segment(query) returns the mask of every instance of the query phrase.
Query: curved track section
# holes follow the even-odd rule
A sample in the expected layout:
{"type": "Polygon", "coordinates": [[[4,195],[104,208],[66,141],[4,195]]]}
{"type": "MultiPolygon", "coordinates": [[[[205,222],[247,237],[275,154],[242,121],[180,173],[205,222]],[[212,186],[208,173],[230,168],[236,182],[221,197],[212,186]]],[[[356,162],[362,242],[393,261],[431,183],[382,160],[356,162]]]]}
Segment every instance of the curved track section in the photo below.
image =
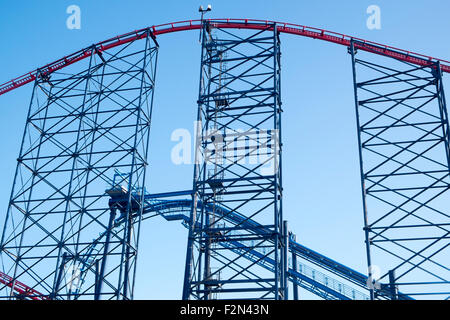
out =
{"type": "MultiPolygon", "coordinates": [[[[289,274],[289,280],[316,295],[325,299],[334,299],[345,300],[350,299],[364,300],[369,298],[364,293],[347,286],[338,280],[328,277],[317,270],[312,269],[306,265],[299,263],[296,269],[290,263],[289,274]]],[[[297,257],[299,261],[307,261],[315,266],[332,274],[338,279],[343,279],[356,286],[361,290],[366,292],[368,279],[366,276],[295,241],[293,236],[289,241],[289,252],[297,257]]],[[[192,200],[183,199],[177,200],[172,199],[168,200],[162,200],[161,197],[167,197],[185,195],[190,192],[177,192],[168,194],[146,195],[146,202],[143,220],[153,217],[148,214],[156,212],[168,221],[181,221],[184,226],[188,228],[189,222],[189,215],[192,205],[192,200]]],[[[252,219],[248,219],[236,212],[231,212],[222,207],[216,212],[226,220],[234,224],[242,225],[248,230],[252,230],[256,233],[265,231],[261,225],[252,219]]],[[[247,259],[260,258],[257,263],[266,268],[271,268],[273,265],[273,260],[269,258],[263,258],[261,253],[256,250],[246,256],[247,259]]],[[[379,292],[379,299],[390,299],[388,290],[384,289],[379,292]]],[[[239,251],[239,247],[243,245],[238,242],[230,243],[233,249],[239,251]]],[[[404,300],[410,300],[412,297],[399,293],[399,299],[404,300]]],[[[209,211],[213,208],[207,208],[209,211]]]]}
{"type": "MultiPolygon", "coordinates": [[[[391,57],[402,61],[421,66],[426,66],[434,63],[439,62],[442,71],[450,74],[450,61],[444,60],[398,48],[393,47],[335,32],[322,29],[295,24],[268,20],[244,19],[208,19],[203,21],[208,21],[214,27],[223,28],[259,30],[270,29],[274,22],[277,26],[277,30],[281,33],[291,34],[325,41],[348,47],[355,40],[355,48],[373,53],[391,57]]],[[[202,27],[202,20],[188,20],[177,22],[169,23],[153,26],[128,33],[103,41],[64,57],[56,61],[0,85],[0,95],[4,94],[29,83],[35,81],[38,76],[47,76],[56,71],[89,57],[93,54],[97,54],[101,55],[102,52],[110,49],[145,37],[149,29],[154,37],[164,34],[192,30],[197,30],[202,27]]]]}

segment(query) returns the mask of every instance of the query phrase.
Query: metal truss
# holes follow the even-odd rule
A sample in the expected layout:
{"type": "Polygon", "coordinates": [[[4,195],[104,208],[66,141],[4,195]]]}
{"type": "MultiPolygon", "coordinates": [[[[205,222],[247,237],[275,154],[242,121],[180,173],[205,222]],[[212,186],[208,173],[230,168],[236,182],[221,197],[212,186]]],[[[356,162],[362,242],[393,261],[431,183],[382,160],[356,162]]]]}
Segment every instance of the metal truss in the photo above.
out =
{"type": "MultiPolygon", "coordinates": [[[[427,61],[420,57],[413,58],[422,60],[422,67],[395,59],[358,52],[356,48],[364,47],[364,42],[352,41],[349,51],[352,57],[361,169],[361,182],[364,206],[364,217],[369,276],[372,287],[371,297],[376,298],[388,291],[390,299],[403,299],[405,294],[413,298],[444,299],[450,297],[450,211],[448,206],[450,198],[450,178],[449,124],[442,80],[442,73],[439,62],[427,61]]],[[[371,48],[379,54],[383,53],[382,48],[371,48]]]]}
{"type": "Polygon", "coordinates": [[[282,217],[280,63],[280,42],[275,25],[269,25],[263,30],[244,33],[235,32],[217,27],[214,21],[205,21],[202,30],[201,76],[198,106],[198,125],[193,188],[194,192],[188,241],[183,299],[226,299],[232,297],[246,299],[287,299],[286,255],[287,250],[282,217]],[[260,227],[248,229],[240,223],[232,223],[225,218],[239,211],[245,218],[257,221],[260,227]],[[257,262],[268,257],[274,260],[273,270],[264,269],[257,262]],[[246,256],[249,252],[263,250],[264,255],[255,261],[249,261],[246,256]],[[236,240],[242,245],[239,252],[230,247],[236,240]],[[221,207],[228,211],[224,215],[220,214],[221,207]],[[201,208],[196,205],[202,203],[201,208]]]}
{"type": "Polygon", "coordinates": [[[1,240],[1,269],[12,278],[0,285],[0,293],[3,298],[14,296],[16,283],[26,283],[33,293],[31,298],[62,299],[132,299],[133,294],[146,169],[158,47],[150,28],[136,33],[136,39],[106,52],[101,45],[89,47],[81,55],[90,57],[61,71],[39,70],[35,82],[25,128],[8,210],[1,240]]]}

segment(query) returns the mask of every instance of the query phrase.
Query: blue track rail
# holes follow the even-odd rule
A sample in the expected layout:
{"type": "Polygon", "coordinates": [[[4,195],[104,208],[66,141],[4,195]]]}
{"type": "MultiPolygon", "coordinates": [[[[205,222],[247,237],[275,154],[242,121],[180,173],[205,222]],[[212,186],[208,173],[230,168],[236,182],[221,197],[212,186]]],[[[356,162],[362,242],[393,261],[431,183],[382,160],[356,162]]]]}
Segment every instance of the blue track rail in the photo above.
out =
{"type": "MultiPolygon", "coordinates": [[[[367,291],[366,283],[367,277],[358,272],[320,254],[296,242],[291,239],[289,246],[290,252],[296,255],[300,258],[308,261],[324,269],[361,287],[361,291],[347,285],[307,265],[298,262],[295,271],[291,261],[289,271],[289,280],[294,283],[322,298],[332,300],[366,300],[370,297],[362,291],[367,291]]],[[[157,198],[160,196],[172,196],[175,194],[166,193],[168,194],[150,195],[146,198],[146,206],[144,209],[144,220],[147,214],[157,212],[168,221],[181,221],[186,228],[189,224],[189,214],[192,204],[192,200],[161,200],[157,198]]],[[[220,244],[227,247],[237,253],[245,253],[245,257],[268,270],[273,271],[274,262],[272,258],[257,250],[248,250],[241,242],[231,240],[229,241],[221,241],[220,244]]],[[[215,212],[223,217],[225,220],[248,230],[253,230],[257,235],[265,232],[264,228],[253,220],[245,218],[235,212],[231,212],[221,207],[216,207],[215,212]]],[[[177,196],[187,194],[187,192],[176,193],[177,196]]]]}
{"type": "MultiPolygon", "coordinates": [[[[368,295],[363,292],[368,292],[368,277],[361,273],[321,254],[295,241],[291,238],[289,244],[289,249],[290,253],[317,266],[330,272],[339,278],[344,279],[354,284],[359,287],[361,291],[357,290],[306,265],[299,263],[296,269],[292,268],[292,262],[290,263],[289,274],[289,280],[317,295],[325,299],[354,300],[362,300],[369,299],[368,295]]],[[[162,198],[191,195],[191,191],[186,190],[172,193],[165,193],[146,195],[145,200],[146,205],[143,219],[146,219],[145,215],[151,212],[156,212],[160,214],[168,221],[181,221],[186,228],[189,224],[189,215],[193,201],[187,199],[175,200],[162,200],[162,198]]],[[[225,208],[216,206],[215,210],[216,214],[222,215],[225,220],[248,230],[252,230],[257,234],[264,233],[264,228],[258,223],[250,219],[245,218],[236,212],[231,212],[225,208]]],[[[390,299],[389,290],[384,288],[384,284],[378,292],[378,298],[385,299],[390,299]]],[[[259,264],[268,269],[273,263],[269,257],[265,259],[261,259],[259,264]]],[[[247,258],[251,259],[255,257],[261,258],[261,254],[257,252],[249,252],[247,258]]],[[[413,298],[406,295],[399,293],[399,299],[409,300],[413,298]]],[[[239,243],[234,243],[235,250],[239,250],[239,243]]],[[[228,244],[233,244],[229,240],[228,244]]]]}

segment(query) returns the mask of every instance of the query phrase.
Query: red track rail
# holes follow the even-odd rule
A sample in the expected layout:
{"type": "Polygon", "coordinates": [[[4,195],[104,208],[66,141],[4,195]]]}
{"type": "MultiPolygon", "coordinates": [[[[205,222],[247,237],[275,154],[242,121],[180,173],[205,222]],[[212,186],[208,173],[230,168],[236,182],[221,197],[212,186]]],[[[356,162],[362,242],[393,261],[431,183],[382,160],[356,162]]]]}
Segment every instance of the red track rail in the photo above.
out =
{"type": "Polygon", "coordinates": [[[0,282],[8,287],[13,288],[15,292],[23,296],[33,300],[48,300],[48,298],[43,295],[39,292],[16,280],[14,283],[13,278],[1,272],[0,273],[0,282]]]}
{"type": "MultiPolygon", "coordinates": [[[[349,46],[351,41],[354,40],[356,48],[376,54],[388,56],[420,66],[426,66],[439,61],[442,72],[450,73],[450,61],[443,60],[393,47],[331,31],[295,24],[266,20],[244,19],[206,19],[219,28],[251,29],[258,30],[264,30],[276,23],[278,31],[284,33],[297,35],[339,44],[345,46],[349,46]]],[[[92,46],[81,50],[38,69],[0,85],[0,95],[4,94],[35,80],[38,72],[47,75],[86,58],[93,53],[101,52],[145,37],[148,28],[145,28],[112,38],[95,44],[95,51],[92,46]]],[[[157,25],[149,28],[155,36],[168,33],[192,30],[196,30],[201,28],[201,20],[189,20],[157,25]]]]}

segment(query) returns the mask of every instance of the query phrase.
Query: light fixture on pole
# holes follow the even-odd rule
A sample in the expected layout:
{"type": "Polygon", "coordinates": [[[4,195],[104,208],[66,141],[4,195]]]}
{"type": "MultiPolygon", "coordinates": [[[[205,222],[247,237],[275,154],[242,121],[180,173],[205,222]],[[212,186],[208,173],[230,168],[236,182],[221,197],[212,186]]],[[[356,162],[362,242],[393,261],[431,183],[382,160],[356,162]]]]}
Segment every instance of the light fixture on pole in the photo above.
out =
{"type": "Polygon", "coordinates": [[[201,14],[201,23],[202,29],[200,30],[199,41],[200,43],[201,41],[201,37],[203,26],[203,20],[204,14],[212,10],[212,8],[211,4],[208,4],[207,8],[205,10],[202,5],[200,5],[199,10],[199,11],[201,14]]]}

